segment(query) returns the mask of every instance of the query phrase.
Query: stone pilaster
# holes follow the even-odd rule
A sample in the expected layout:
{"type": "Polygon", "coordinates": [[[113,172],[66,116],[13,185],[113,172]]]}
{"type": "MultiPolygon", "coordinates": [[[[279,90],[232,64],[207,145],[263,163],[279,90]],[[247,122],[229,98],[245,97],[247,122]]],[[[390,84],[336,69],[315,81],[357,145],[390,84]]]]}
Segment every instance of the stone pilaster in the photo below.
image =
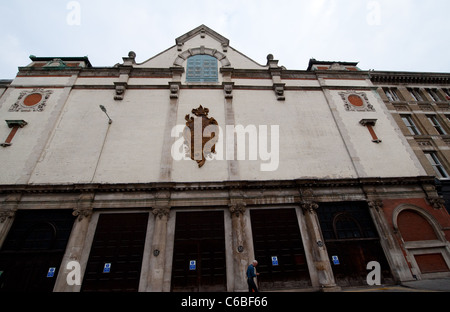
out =
{"type": "Polygon", "coordinates": [[[168,201],[165,204],[159,203],[153,207],[152,212],[155,218],[154,223],[153,239],[151,246],[151,251],[149,265],[149,271],[147,281],[147,291],[154,292],[162,292],[163,290],[165,266],[165,259],[167,240],[167,226],[170,213],[170,207],[168,201]]]}
{"type": "Polygon", "coordinates": [[[301,206],[304,215],[308,233],[311,240],[311,253],[319,281],[320,286],[322,291],[336,291],[341,288],[336,285],[328,255],[320,228],[318,217],[316,210],[320,207],[317,203],[310,201],[301,201],[301,206]]]}
{"type": "Polygon", "coordinates": [[[57,278],[54,288],[54,292],[79,292],[82,286],[72,282],[69,284],[67,280],[70,273],[72,278],[74,270],[80,269],[80,271],[75,273],[82,276],[81,263],[81,259],[91,218],[93,211],[93,203],[95,195],[94,193],[82,193],[72,214],[76,217],[69,240],[67,244],[66,251],[63,257],[57,278]],[[77,263],[77,267],[71,266],[71,262],[77,263]]]}
{"type": "Polygon", "coordinates": [[[413,280],[413,277],[404,256],[401,248],[395,238],[395,235],[388,224],[383,209],[383,200],[369,200],[368,203],[369,211],[376,227],[380,238],[380,243],[383,249],[392,272],[394,278],[397,282],[413,280]]]}
{"type": "Polygon", "coordinates": [[[251,260],[249,257],[249,252],[248,239],[245,232],[245,225],[246,203],[242,201],[234,201],[229,204],[229,210],[232,223],[232,247],[233,261],[234,283],[234,291],[241,291],[248,288],[245,273],[248,265],[251,260]]]}
{"type": "Polygon", "coordinates": [[[21,194],[11,194],[6,196],[6,200],[0,204],[0,249],[3,244],[10,229],[13,223],[19,203],[21,199],[21,194]]]}

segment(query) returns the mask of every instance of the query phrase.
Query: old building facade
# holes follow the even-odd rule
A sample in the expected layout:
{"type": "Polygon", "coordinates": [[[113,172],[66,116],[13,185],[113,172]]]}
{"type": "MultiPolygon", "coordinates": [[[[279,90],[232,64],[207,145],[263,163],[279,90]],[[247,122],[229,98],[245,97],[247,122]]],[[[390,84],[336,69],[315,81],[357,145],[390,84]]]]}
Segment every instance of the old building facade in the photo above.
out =
{"type": "MultiPolygon", "coordinates": [[[[450,276],[450,218],[436,187],[433,168],[427,167],[405,130],[401,128],[390,104],[378,91],[385,86],[374,80],[375,73],[358,69],[357,63],[310,61],[307,70],[291,70],[279,65],[272,55],[268,55],[266,64],[259,64],[230,46],[229,40],[202,24],[174,41],[175,45],[140,64],[133,51],[122,62],[112,67],[93,67],[87,57],[30,57],[32,63],[21,68],[13,81],[0,81],[0,115],[5,122],[0,128],[2,172],[0,176],[0,290],[44,290],[60,292],[97,291],[247,291],[245,271],[251,260],[258,259],[260,290],[299,289],[307,291],[336,290],[344,286],[367,284],[368,263],[375,261],[380,265],[381,281],[385,283],[450,276]]],[[[445,138],[432,134],[440,154],[445,152],[445,138]]],[[[441,95],[439,105],[449,104],[441,95]]]]}

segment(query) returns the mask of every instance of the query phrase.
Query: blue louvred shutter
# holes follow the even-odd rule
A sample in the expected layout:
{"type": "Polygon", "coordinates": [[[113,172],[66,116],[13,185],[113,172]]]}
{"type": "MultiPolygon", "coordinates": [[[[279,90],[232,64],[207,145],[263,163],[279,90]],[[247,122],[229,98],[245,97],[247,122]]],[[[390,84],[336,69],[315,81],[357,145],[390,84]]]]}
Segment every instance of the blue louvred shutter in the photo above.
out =
{"type": "Polygon", "coordinates": [[[218,82],[218,72],[217,59],[211,56],[207,55],[197,55],[190,57],[187,61],[187,67],[186,82],[218,82]]]}

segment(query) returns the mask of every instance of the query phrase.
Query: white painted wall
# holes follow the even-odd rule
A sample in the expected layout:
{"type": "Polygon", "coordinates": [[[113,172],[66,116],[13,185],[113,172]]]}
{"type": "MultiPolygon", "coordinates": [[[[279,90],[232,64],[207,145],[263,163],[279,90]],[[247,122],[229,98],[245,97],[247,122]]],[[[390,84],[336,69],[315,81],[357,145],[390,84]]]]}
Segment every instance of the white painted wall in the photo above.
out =
{"type": "MultiPolygon", "coordinates": [[[[159,181],[162,162],[172,155],[163,153],[163,146],[175,139],[164,137],[168,120],[174,120],[177,125],[185,125],[185,116],[200,105],[210,109],[209,116],[215,118],[224,131],[227,111],[231,108],[234,113],[235,125],[256,126],[279,126],[279,163],[275,171],[261,171],[261,164],[267,163],[258,153],[257,160],[249,160],[248,150],[245,160],[239,160],[239,180],[276,180],[310,178],[328,179],[370,177],[396,177],[426,175],[424,171],[381,100],[374,91],[365,91],[376,112],[353,112],[345,111],[339,88],[351,90],[356,87],[370,87],[370,80],[331,79],[307,80],[284,80],[289,86],[306,86],[309,90],[285,90],[286,101],[277,101],[274,90],[234,89],[232,105],[225,100],[223,90],[213,84],[211,88],[194,86],[180,90],[176,116],[169,115],[171,102],[167,88],[136,88],[132,87],[167,85],[170,80],[161,78],[131,78],[123,101],[114,101],[115,89],[95,88],[96,86],[113,85],[119,78],[18,77],[0,99],[0,140],[5,140],[10,131],[4,119],[24,119],[30,124],[19,130],[10,147],[0,149],[0,184],[30,183],[35,184],[106,183],[142,183],[159,181]],[[43,112],[12,113],[7,111],[17,99],[21,91],[51,85],[53,92],[43,112]],[[373,144],[369,131],[358,123],[363,118],[377,118],[375,130],[383,143],[373,144]],[[98,105],[104,105],[113,121],[111,125],[98,105]],[[70,89],[71,84],[78,85],[77,89],[70,89]],[[94,87],[84,89],[84,85],[94,87]]],[[[229,181],[229,162],[225,160],[210,160],[200,169],[193,160],[172,161],[171,181],[229,181]]],[[[135,67],[171,68],[179,52],[175,46],[135,67]]],[[[258,64],[229,47],[226,54],[233,68],[262,69],[258,64]]],[[[201,45],[222,51],[221,45],[212,38],[196,36],[183,45],[183,50],[201,45]]],[[[236,86],[271,86],[271,79],[235,79],[236,86]]]]}

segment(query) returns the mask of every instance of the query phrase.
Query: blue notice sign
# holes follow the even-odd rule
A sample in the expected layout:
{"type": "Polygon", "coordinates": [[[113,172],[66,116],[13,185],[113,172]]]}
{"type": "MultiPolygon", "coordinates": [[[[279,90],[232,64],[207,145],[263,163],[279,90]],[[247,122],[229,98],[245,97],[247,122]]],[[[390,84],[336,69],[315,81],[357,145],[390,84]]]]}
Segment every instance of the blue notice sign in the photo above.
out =
{"type": "Polygon", "coordinates": [[[103,273],[110,273],[111,267],[111,263],[106,263],[104,264],[103,273]]]}
{"type": "Polygon", "coordinates": [[[277,256],[273,256],[271,257],[272,261],[272,266],[278,266],[279,264],[278,265],[278,260],[277,256]]]}
{"type": "Polygon", "coordinates": [[[189,270],[194,271],[192,270],[196,270],[196,260],[190,260],[189,263],[189,270]]]}
{"type": "Polygon", "coordinates": [[[338,265],[341,263],[339,261],[338,256],[332,256],[332,260],[334,265],[338,265]]]}
{"type": "Polygon", "coordinates": [[[54,276],[56,269],[55,267],[50,267],[48,271],[47,276],[47,277],[51,278],[49,277],[54,277],[54,276]]]}

